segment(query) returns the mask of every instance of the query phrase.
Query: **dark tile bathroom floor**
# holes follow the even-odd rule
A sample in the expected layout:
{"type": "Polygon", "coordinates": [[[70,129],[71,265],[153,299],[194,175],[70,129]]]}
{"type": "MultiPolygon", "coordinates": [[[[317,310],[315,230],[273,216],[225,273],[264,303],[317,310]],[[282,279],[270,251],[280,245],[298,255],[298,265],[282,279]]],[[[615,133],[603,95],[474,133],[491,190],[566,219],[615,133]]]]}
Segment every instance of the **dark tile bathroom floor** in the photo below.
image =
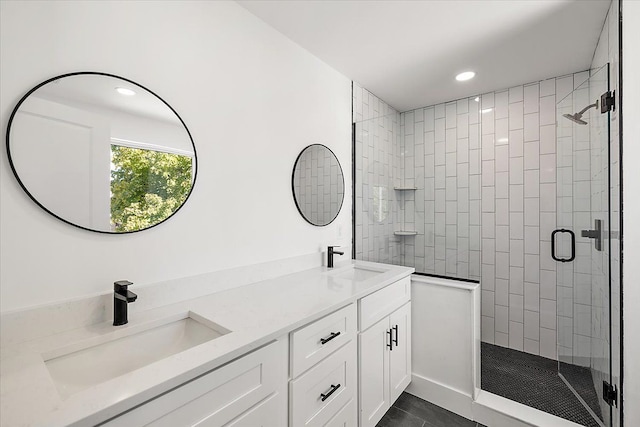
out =
{"type": "MultiPolygon", "coordinates": [[[[532,407],[589,427],[598,427],[598,425],[558,375],[558,361],[482,342],[481,350],[481,375],[482,389],[532,407]]],[[[564,364],[561,370],[565,376],[570,375],[569,381],[593,410],[601,417],[596,393],[589,369],[564,364]]]]}
{"type": "Polygon", "coordinates": [[[407,393],[403,393],[384,416],[376,427],[485,427],[480,424],[462,417],[454,413],[407,393]]]}

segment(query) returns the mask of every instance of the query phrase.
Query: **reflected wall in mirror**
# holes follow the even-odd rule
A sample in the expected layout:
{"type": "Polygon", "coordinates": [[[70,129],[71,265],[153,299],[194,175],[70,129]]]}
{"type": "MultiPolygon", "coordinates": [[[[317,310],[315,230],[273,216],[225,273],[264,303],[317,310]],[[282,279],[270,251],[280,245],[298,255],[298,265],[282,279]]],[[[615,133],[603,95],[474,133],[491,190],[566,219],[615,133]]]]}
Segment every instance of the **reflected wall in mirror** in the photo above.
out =
{"type": "Polygon", "coordinates": [[[306,147],[299,155],[294,166],[292,180],[293,195],[297,208],[304,219],[313,225],[322,226],[330,224],[337,216],[341,208],[344,197],[344,178],[342,169],[336,156],[329,148],[321,144],[313,144],[306,147]]]}
{"type": "Polygon", "coordinates": [[[180,209],[192,191],[196,176],[197,164],[195,148],[190,133],[175,110],[153,92],[130,80],[105,73],[79,72],[55,77],[36,86],[19,101],[9,120],[6,143],[9,161],[17,180],[28,195],[43,209],[63,221],[80,228],[103,233],[128,233],[146,229],[162,223],[180,209]]]}

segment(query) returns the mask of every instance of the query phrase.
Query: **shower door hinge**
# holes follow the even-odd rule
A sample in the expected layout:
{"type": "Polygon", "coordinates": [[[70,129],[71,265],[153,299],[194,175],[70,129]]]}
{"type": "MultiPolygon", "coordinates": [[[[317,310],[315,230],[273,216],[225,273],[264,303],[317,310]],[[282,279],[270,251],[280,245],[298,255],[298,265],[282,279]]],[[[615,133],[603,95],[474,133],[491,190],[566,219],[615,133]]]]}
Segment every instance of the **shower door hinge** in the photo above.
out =
{"type": "Polygon", "coordinates": [[[601,113],[603,114],[610,111],[615,110],[615,91],[608,91],[601,95],[600,103],[601,113]]]}
{"type": "Polygon", "coordinates": [[[603,380],[603,398],[609,406],[617,406],[617,387],[603,380]]]}

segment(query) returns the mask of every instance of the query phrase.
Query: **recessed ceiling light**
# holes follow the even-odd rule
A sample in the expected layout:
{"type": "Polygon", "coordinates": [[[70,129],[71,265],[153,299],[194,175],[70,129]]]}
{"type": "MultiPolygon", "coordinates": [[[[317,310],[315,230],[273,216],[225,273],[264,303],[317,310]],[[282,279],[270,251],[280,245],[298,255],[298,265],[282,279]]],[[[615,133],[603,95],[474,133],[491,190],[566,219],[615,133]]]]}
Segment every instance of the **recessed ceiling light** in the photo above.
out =
{"type": "Polygon", "coordinates": [[[121,87],[118,87],[115,89],[119,94],[127,96],[132,96],[136,94],[136,92],[130,89],[121,87]]]}
{"type": "Polygon", "coordinates": [[[508,138],[499,138],[497,141],[497,142],[504,143],[508,142],[508,138]]]}
{"type": "Polygon", "coordinates": [[[480,97],[476,97],[474,100],[475,102],[479,102],[480,101],[480,97]]]}
{"type": "Polygon", "coordinates": [[[475,72],[471,71],[467,71],[461,73],[456,76],[456,80],[459,81],[466,81],[471,79],[475,77],[475,72]]]}
{"type": "Polygon", "coordinates": [[[482,109],[481,112],[483,114],[489,113],[489,112],[493,111],[493,108],[490,108],[486,109],[482,109]]]}

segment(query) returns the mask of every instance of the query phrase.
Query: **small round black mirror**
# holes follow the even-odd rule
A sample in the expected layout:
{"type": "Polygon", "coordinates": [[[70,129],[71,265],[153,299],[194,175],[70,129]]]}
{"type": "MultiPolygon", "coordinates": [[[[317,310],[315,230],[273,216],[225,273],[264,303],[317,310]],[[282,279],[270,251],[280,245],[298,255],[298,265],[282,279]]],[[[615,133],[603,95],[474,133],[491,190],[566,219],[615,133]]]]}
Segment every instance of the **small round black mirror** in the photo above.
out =
{"type": "Polygon", "coordinates": [[[300,213],[306,221],[315,226],[325,226],[334,221],[340,211],[344,198],[345,189],[343,172],[340,164],[334,153],[327,147],[321,144],[312,144],[303,149],[297,158],[293,169],[292,180],[292,187],[295,203],[300,213]]]}

